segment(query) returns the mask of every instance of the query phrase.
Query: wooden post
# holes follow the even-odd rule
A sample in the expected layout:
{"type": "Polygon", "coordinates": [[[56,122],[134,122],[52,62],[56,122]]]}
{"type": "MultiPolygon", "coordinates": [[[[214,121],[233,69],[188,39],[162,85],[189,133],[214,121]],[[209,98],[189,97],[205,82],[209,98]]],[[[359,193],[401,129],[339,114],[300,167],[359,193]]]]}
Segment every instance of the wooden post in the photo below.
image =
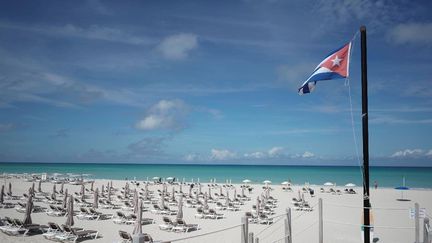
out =
{"type": "Polygon", "coordinates": [[[319,214],[319,243],[323,243],[323,205],[322,198],[319,198],[318,204],[319,214]]]}
{"type": "Polygon", "coordinates": [[[291,220],[291,208],[287,208],[286,211],[287,217],[284,221],[285,223],[285,236],[288,236],[285,239],[285,243],[292,243],[292,237],[291,220]]]}
{"type": "Polygon", "coordinates": [[[428,231],[430,226],[429,225],[429,218],[425,217],[424,220],[423,238],[423,243],[430,243],[429,238],[429,233],[428,231]]]}
{"type": "Polygon", "coordinates": [[[241,230],[241,243],[248,243],[248,221],[247,217],[242,217],[242,225],[243,223],[241,230]]]}
{"type": "Polygon", "coordinates": [[[419,204],[417,203],[415,203],[415,243],[420,243],[419,237],[420,233],[420,225],[419,212],[420,208],[419,210],[419,204]]]}
{"type": "Polygon", "coordinates": [[[249,238],[248,236],[248,241],[249,243],[253,243],[254,241],[254,236],[253,232],[251,232],[248,234],[249,238]]]}

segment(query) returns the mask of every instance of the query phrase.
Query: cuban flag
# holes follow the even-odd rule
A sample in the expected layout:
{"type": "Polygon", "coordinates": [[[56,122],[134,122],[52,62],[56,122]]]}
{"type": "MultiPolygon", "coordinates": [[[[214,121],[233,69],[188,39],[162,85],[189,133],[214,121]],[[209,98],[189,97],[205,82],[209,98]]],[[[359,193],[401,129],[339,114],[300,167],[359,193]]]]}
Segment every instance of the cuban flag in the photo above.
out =
{"type": "Polygon", "coordinates": [[[309,93],[313,91],[315,87],[317,81],[337,79],[343,78],[347,78],[349,74],[349,62],[351,47],[351,41],[340,48],[330,53],[316,68],[307,80],[303,84],[298,91],[300,95],[309,93]]]}

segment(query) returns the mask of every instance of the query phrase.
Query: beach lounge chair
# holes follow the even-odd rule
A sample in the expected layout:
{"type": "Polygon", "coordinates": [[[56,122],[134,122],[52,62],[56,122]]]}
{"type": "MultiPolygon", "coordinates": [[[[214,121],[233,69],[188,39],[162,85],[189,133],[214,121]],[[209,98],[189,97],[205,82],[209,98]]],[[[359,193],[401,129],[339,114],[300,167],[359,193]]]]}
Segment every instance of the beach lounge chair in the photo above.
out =
{"type": "Polygon", "coordinates": [[[230,204],[229,202],[226,208],[227,210],[234,211],[239,211],[240,209],[239,207],[230,202],[230,204]]]}
{"type": "Polygon", "coordinates": [[[250,223],[258,223],[258,217],[254,214],[251,212],[245,212],[245,215],[249,222],[250,223]]]}
{"type": "Polygon", "coordinates": [[[163,223],[159,225],[159,229],[166,231],[171,231],[173,229],[174,225],[174,224],[171,219],[165,216],[163,218],[163,223]]]}
{"type": "Polygon", "coordinates": [[[199,219],[204,218],[205,218],[205,214],[202,207],[198,207],[197,209],[197,213],[195,214],[195,218],[201,218],[199,219]]]}
{"type": "Polygon", "coordinates": [[[122,210],[128,211],[132,211],[134,210],[134,206],[128,201],[125,201],[123,207],[122,205],[122,210]]]}
{"type": "Polygon", "coordinates": [[[189,232],[194,231],[199,229],[198,226],[198,224],[188,224],[182,219],[176,219],[175,225],[172,229],[172,231],[177,232],[189,232]]]}
{"type": "Polygon", "coordinates": [[[0,208],[4,208],[5,209],[10,208],[14,208],[15,206],[13,203],[5,202],[1,203],[0,204],[0,208]]]}
{"type": "Polygon", "coordinates": [[[162,214],[172,215],[176,215],[177,214],[177,210],[173,210],[171,209],[167,206],[165,206],[162,210],[162,214]]]}
{"type": "Polygon", "coordinates": [[[113,218],[113,223],[120,224],[133,224],[135,222],[131,215],[127,216],[123,213],[119,211],[116,212],[116,217],[113,218]]]}
{"type": "Polygon", "coordinates": [[[96,239],[98,236],[99,232],[95,230],[79,230],[75,228],[70,227],[66,225],[62,225],[65,234],[57,236],[55,238],[62,241],[66,240],[70,240],[74,242],[74,243],[78,241],[76,240],[79,240],[87,238],[92,238],[96,239]]]}
{"type": "Polygon", "coordinates": [[[144,240],[144,243],[155,243],[157,242],[153,241],[152,237],[148,234],[145,233],[143,236],[144,240]]]}
{"type": "Polygon", "coordinates": [[[268,217],[268,216],[264,214],[260,214],[258,217],[258,223],[261,224],[266,224],[268,225],[273,223],[273,219],[268,217]]]}
{"type": "Polygon", "coordinates": [[[22,220],[18,219],[14,219],[14,221],[13,221],[16,227],[16,231],[13,232],[21,233],[22,231],[23,235],[27,235],[30,232],[41,232],[45,231],[48,227],[46,225],[32,224],[24,224],[22,220]]]}
{"type": "Polygon", "coordinates": [[[50,240],[54,240],[56,237],[57,236],[64,235],[65,233],[60,227],[58,224],[52,222],[48,222],[48,228],[46,232],[42,234],[43,237],[50,240]]]}
{"type": "Polygon", "coordinates": [[[218,213],[213,209],[209,209],[208,212],[205,217],[207,218],[216,219],[222,219],[226,216],[224,214],[218,213]]]}
{"type": "Polygon", "coordinates": [[[153,203],[153,208],[150,212],[154,214],[162,214],[163,210],[158,206],[160,205],[154,204],[153,203]]]}
{"type": "Polygon", "coordinates": [[[215,208],[219,210],[225,210],[228,208],[220,202],[218,202],[217,201],[216,206],[215,208]]]}
{"type": "Polygon", "coordinates": [[[75,197],[74,200],[80,208],[81,207],[89,207],[93,206],[93,204],[86,201],[77,197],[75,197]]]}
{"type": "Polygon", "coordinates": [[[130,243],[132,242],[132,238],[131,234],[121,230],[119,230],[119,233],[121,240],[120,242],[123,243],[130,243]]]}
{"type": "Polygon", "coordinates": [[[53,205],[49,205],[49,209],[46,210],[46,214],[50,216],[64,216],[66,214],[66,210],[61,207],[53,205]]]}
{"type": "Polygon", "coordinates": [[[5,232],[14,227],[15,227],[15,223],[14,223],[13,219],[10,218],[10,217],[6,217],[2,219],[1,222],[0,230],[3,232],[5,232]]]}
{"type": "MultiPolygon", "coordinates": [[[[141,225],[151,224],[155,223],[155,220],[151,218],[142,218],[141,221],[141,225]]],[[[134,221],[132,222],[135,223],[137,219],[137,216],[135,214],[131,214],[128,216],[126,216],[130,218],[130,221],[134,221]]]]}
{"type": "Polygon", "coordinates": [[[101,208],[106,209],[114,209],[119,207],[118,205],[114,204],[106,199],[99,199],[99,203],[101,208]]]}

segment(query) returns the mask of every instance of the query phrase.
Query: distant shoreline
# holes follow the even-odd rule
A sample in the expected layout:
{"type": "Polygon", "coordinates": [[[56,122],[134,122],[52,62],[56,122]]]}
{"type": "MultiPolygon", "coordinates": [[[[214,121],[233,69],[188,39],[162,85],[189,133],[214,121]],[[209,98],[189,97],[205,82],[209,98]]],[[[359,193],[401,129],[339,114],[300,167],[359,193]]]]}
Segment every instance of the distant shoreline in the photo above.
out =
{"type": "MultiPolygon", "coordinates": [[[[275,184],[279,184],[284,181],[291,181],[293,184],[300,185],[307,183],[317,185],[321,185],[327,182],[331,182],[341,186],[351,182],[357,185],[362,185],[362,179],[361,168],[353,166],[303,166],[273,165],[239,165],[183,164],[140,164],[86,163],[0,163],[0,173],[46,173],[51,174],[56,173],[91,174],[93,179],[114,179],[123,180],[127,178],[141,181],[158,176],[162,178],[175,177],[180,181],[184,180],[188,181],[200,179],[201,182],[209,182],[216,179],[217,183],[223,183],[230,179],[234,183],[241,183],[244,179],[248,179],[255,183],[260,183],[265,180],[270,180],[275,184]]],[[[379,187],[394,188],[402,185],[402,178],[405,177],[407,186],[411,188],[432,188],[432,167],[378,167],[371,167],[370,174],[371,187],[376,180],[379,187]]]]}
{"type": "MultiPolygon", "coordinates": [[[[263,166],[286,167],[351,167],[358,167],[358,165],[343,165],[327,164],[323,165],[293,164],[259,164],[233,163],[178,163],[174,162],[170,163],[158,163],[122,162],[14,162],[0,161],[0,164],[68,164],[73,165],[77,164],[90,165],[142,165],[173,166],[234,166],[263,166]]],[[[432,166],[419,166],[397,165],[370,165],[370,168],[432,168],[432,166]]]]}

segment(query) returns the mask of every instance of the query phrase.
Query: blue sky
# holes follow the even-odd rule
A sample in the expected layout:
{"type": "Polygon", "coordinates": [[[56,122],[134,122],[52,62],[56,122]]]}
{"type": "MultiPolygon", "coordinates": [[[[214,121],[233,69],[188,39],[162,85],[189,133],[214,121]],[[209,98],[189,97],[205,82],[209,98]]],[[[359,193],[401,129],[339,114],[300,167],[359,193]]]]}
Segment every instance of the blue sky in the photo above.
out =
{"type": "MultiPolygon", "coordinates": [[[[0,161],[34,162],[216,163],[357,165],[348,87],[343,79],[319,83],[314,93],[300,97],[296,90],[327,54],[350,40],[363,23],[368,29],[370,145],[371,165],[413,165],[430,166],[432,161],[432,68],[432,32],[431,1],[385,1],[344,0],[284,1],[280,0],[210,1],[10,1],[1,3],[0,16],[0,161]]],[[[360,95],[360,51],[358,37],[353,48],[350,82],[356,138],[361,152],[360,95]]]]}

